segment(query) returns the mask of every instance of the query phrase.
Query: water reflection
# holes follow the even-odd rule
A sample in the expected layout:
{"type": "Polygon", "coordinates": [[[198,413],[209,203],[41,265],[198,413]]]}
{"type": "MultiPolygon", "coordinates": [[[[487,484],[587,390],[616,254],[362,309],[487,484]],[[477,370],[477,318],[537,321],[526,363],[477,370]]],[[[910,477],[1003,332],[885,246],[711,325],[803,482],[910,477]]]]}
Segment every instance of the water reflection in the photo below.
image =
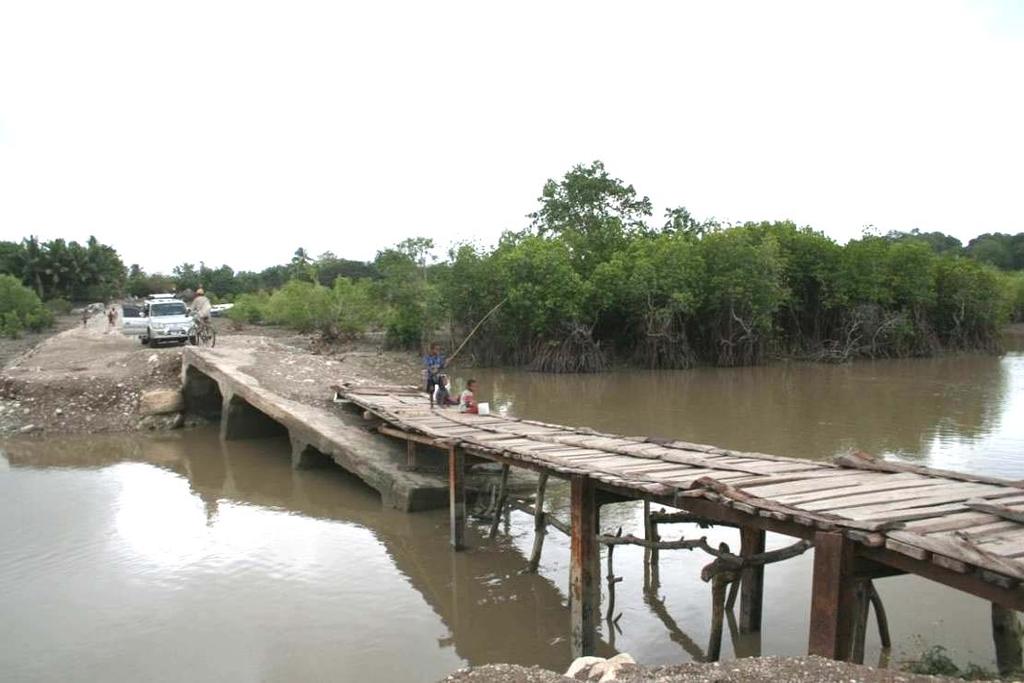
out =
{"type": "MultiPolygon", "coordinates": [[[[12,468],[1,481],[5,509],[28,511],[17,523],[0,522],[0,584],[11,588],[22,583],[47,560],[45,576],[54,581],[65,575],[95,578],[94,586],[76,585],[62,597],[60,614],[38,609],[32,591],[10,591],[12,614],[54,633],[35,642],[32,650],[54,649],[71,658],[70,642],[89,643],[90,677],[127,678],[114,654],[139,659],[172,643],[200,659],[179,664],[188,673],[167,678],[204,677],[242,645],[242,634],[261,629],[248,655],[269,658],[253,675],[227,678],[295,680],[332,661],[362,680],[435,680],[462,664],[509,661],[563,668],[569,658],[565,596],[547,577],[519,574],[525,560],[508,536],[492,546],[471,532],[472,543],[487,550],[454,555],[448,549],[446,512],[409,515],[384,508],[375,492],[337,468],[293,472],[287,440],[222,444],[214,431],[186,433],[160,439],[113,437],[6,443],[4,456],[12,468]],[[92,634],[98,611],[111,616],[102,633],[92,634]],[[194,618],[218,631],[193,630],[194,618]],[[91,605],[88,611],[68,611],[83,600],[91,605]],[[110,632],[120,632],[125,642],[109,642],[110,632]],[[75,452],[83,468],[69,468],[75,452]],[[214,642],[225,654],[207,651],[214,642]],[[147,614],[148,608],[159,608],[163,615],[147,614]],[[124,653],[129,641],[136,652],[124,653]]],[[[13,646],[0,644],[0,665],[31,678],[60,677],[54,658],[30,657],[13,646]]],[[[0,630],[0,643],[13,629],[9,619],[0,630]]]]}

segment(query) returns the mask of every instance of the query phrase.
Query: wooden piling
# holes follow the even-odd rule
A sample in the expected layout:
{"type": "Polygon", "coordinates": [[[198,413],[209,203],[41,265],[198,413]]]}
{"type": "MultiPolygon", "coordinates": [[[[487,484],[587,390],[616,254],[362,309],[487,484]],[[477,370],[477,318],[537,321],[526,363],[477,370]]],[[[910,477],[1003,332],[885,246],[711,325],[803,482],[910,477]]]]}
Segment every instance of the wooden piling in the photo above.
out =
{"type": "Polygon", "coordinates": [[[714,662],[720,659],[727,588],[731,577],[725,573],[718,573],[711,579],[712,589],[712,606],[711,627],[707,652],[707,661],[714,662]]]}
{"type": "Polygon", "coordinates": [[[450,516],[451,547],[457,551],[465,549],[466,506],[465,483],[465,457],[462,450],[453,445],[449,447],[448,460],[450,516]]]}
{"type": "Polygon", "coordinates": [[[992,602],[991,609],[991,617],[998,672],[1001,676],[1005,676],[1024,671],[1024,655],[1021,642],[1023,628],[1016,612],[996,604],[992,602]]]}
{"type": "Polygon", "coordinates": [[[850,661],[857,664],[864,664],[866,636],[869,615],[870,602],[869,595],[869,582],[865,580],[857,580],[855,590],[855,604],[853,634],[851,649],[850,661]]]}
{"type": "MultiPolygon", "coordinates": [[[[764,565],[745,567],[741,574],[739,626],[740,633],[760,632],[762,623],[764,574],[764,565]]],[[[751,527],[741,527],[740,531],[741,539],[741,556],[748,557],[765,552],[765,531],[751,527]]]]}
{"type": "Polygon", "coordinates": [[[872,581],[868,581],[868,597],[875,615],[881,646],[883,650],[888,650],[892,647],[886,612],[880,596],[872,581]]]}
{"type": "Polygon", "coordinates": [[[594,571],[599,565],[599,550],[597,540],[597,530],[598,510],[595,499],[595,486],[593,480],[583,475],[572,475],[570,480],[571,496],[571,521],[570,605],[571,627],[571,652],[574,657],[593,655],[596,649],[598,608],[595,602],[600,602],[599,571],[594,571]]]}
{"type": "Polygon", "coordinates": [[[416,464],[416,455],[417,445],[415,441],[410,439],[406,441],[407,448],[406,467],[411,470],[415,468],[416,464]]]}
{"type": "MultiPolygon", "coordinates": [[[[615,544],[607,544],[607,574],[608,604],[605,618],[610,623],[609,635],[614,635],[615,588],[616,584],[622,581],[623,577],[618,577],[614,576],[613,559],[615,544]]],[[[622,533],[622,529],[620,526],[615,537],[621,537],[622,533]]]]}
{"type": "Polygon", "coordinates": [[[817,532],[814,539],[814,561],[808,654],[846,661],[850,659],[856,606],[856,582],[853,571],[854,550],[852,541],[840,532],[817,532]]]}
{"type": "MultiPolygon", "coordinates": [[[[660,583],[659,563],[660,557],[658,547],[645,548],[645,565],[644,586],[645,590],[657,590],[660,583]]],[[[660,540],[658,533],[658,524],[652,517],[649,500],[644,499],[644,520],[645,540],[656,542],[660,540]]]]}
{"type": "Polygon", "coordinates": [[[493,513],[493,517],[489,535],[489,539],[494,539],[497,535],[500,523],[505,511],[507,503],[507,489],[510,467],[508,464],[503,464],[496,504],[493,513]]]}
{"type": "Polygon", "coordinates": [[[528,565],[528,571],[535,574],[538,570],[539,564],[541,557],[543,545],[546,534],[545,514],[543,510],[546,485],[549,476],[547,472],[541,472],[538,477],[537,492],[535,499],[534,530],[534,541],[528,565]]]}

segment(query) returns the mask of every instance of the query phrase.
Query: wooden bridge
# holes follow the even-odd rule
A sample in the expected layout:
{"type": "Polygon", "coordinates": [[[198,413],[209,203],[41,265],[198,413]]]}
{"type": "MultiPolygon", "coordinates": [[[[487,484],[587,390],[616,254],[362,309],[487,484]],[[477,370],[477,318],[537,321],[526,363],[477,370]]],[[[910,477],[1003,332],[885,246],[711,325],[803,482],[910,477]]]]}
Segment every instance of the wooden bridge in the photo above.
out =
{"type": "Polygon", "coordinates": [[[574,651],[585,655],[595,648],[599,589],[599,511],[601,504],[640,499],[682,509],[693,519],[740,528],[742,545],[736,565],[742,574],[740,630],[760,631],[764,564],[741,560],[764,556],[766,530],[804,540],[815,547],[808,653],[839,659],[856,658],[858,628],[862,630],[867,608],[865,585],[874,579],[912,573],[992,602],[997,653],[1002,661],[1010,650],[1020,651],[1015,612],[1024,608],[1024,490],[1019,482],[886,462],[858,453],[827,463],[735,451],[679,441],[614,435],[498,415],[480,416],[430,406],[426,395],[411,388],[337,386],[338,395],[363,409],[380,434],[406,441],[412,451],[417,443],[447,452],[452,546],[464,547],[466,516],[465,455],[568,479],[571,487],[571,529],[570,605],[574,651]]]}

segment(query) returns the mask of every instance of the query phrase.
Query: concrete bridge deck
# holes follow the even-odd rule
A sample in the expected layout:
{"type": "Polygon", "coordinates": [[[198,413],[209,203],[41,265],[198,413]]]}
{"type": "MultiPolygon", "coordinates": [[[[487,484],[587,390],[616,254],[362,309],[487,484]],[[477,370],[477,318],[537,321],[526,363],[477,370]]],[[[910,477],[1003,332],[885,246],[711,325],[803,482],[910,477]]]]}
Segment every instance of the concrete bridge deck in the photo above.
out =
{"type": "MultiPolygon", "coordinates": [[[[448,506],[448,486],[444,471],[435,463],[423,463],[426,467],[410,468],[409,448],[392,440],[379,437],[367,429],[370,425],[360,416],[341,409],[331,399],[328,387],[330,367],[324,360],[313,376],[276,377],[275,369],[288,367],[294,355],[267,347],[229,347],[210,349],[186,347],[182,364],[182,382],[187,412],[220,422],[222,439],[230,440],[287,435],[292,443],[292,463],[295,468],[317,467],[332,462],[358,477],[380,494],[385,504],[407,512],[448,506]]],[[[482,473],[471,477],[470,486],[484,486],[492,476],[482,473]]]]}

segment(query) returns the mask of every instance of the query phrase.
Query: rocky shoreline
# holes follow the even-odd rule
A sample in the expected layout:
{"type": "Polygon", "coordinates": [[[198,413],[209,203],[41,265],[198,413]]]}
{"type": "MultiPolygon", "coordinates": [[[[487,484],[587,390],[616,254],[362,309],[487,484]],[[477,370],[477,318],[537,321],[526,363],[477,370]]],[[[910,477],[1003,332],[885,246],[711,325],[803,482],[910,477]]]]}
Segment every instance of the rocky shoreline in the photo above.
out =
{"type": "Polygon", "coordinates": [[[799,657],[758,657],[711,663],[694,662],[667,666],[646,666],[634,664],[628,655],[608,659],[584,658],[577,660],[564,675],[541,668],[506,664],[495,664],[459,670],[444,678],[442,683],[566,683],[570,681],[590,681],[594,683],[751,683],[769,681],[804,683],[913,683],[948,682],[962,680],[940,676],[928,676],[839,662],[815,656],[799,657]],[[618,658],[618,664],[608,666],[618,658]]]}

